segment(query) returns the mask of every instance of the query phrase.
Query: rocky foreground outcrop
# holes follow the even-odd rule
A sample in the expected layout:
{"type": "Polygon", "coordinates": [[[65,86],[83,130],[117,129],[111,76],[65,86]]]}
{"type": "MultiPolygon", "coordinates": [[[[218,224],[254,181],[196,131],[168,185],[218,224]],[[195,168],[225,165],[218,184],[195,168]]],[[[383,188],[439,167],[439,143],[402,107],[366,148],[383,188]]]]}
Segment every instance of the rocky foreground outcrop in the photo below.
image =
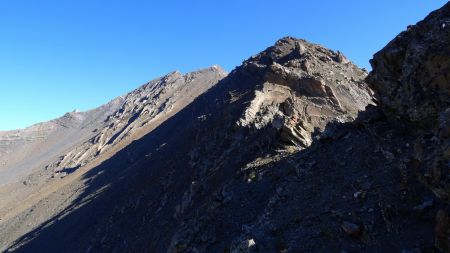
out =
{"type": "MultiPolygon", "coordinates": [[[[439,198],[448,203],[450,199],[450,79],[450,2],[440,9],[431,13],[426,19],[413,26],[408,27],[407,31],[400,34],[382,50],[376,54],[371,62],[374,70],[370,75],[369,80],[377,94],[379,102],[386,115],[393,118],[402,119],[407,122],[408,130],[415,133],[418,137],[414,142],[414,156],[410,164],[410,169],[415,171],[421,182],[433,191],[439,198]]],[[[436,229],[437,247],[446,252],[450,252],[449,229],[449,221],[447,211],[442,210],[436,214],[436,229]]]]}
{"type": "Polygon", "coordinates": [[[422,180],[441,198],[450,201],[450,180],[449,176],[450,168],[450,3],[442,8],[432,13],[423,21],[414,26],[410,26],[407,31],[403,32],[392,41],[382,50],[376,54],[371,62],[374,69],[369,79],[377,93],[380,103],[387,115],[400,117],[411,123],[411,129],[417,132],[421,135],[416,142],[415,168],[420,170],[422,180]]]}

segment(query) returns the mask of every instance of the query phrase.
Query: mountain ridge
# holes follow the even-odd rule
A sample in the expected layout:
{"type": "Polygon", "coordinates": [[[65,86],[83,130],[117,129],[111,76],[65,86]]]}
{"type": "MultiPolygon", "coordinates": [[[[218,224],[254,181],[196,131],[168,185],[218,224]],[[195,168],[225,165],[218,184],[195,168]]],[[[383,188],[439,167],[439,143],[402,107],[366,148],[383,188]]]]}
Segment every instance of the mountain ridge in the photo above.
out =
{"type": "MultiPolygon", "coordinates": [[[[175,194],[183,198],[198,199],[197,192],[186,185],[181,178],[190,177],[193,182],[199,181],[200,185],[207,185],[207,179],[218,172],[216,166],[227,168],[223,173],[229,174],[232,163],[239,167],[245,165],[245,161],[249,162],[251,169],[255,155],[268,152],[269,159],[279,159],[293,152],[306,148],[311,144],[313,132],[319,133],[326,123],[339,118],[343,122],[353,119],[360,108],[355,110],[345,105],[370,103],[370,93],[362,81],[367,74],[349,62],[342,61],[339,54],[302,40],[285,38],[278,41],[275,46],[261,53],[259,57],[245,61],[243,65],[232,71],[228,76],[199,97],[168,121],[136,142],[132,143],[116,155],[104,162],[109,165],[115,160],[115,167],[122,163],[124,167],[137,168],[136,173],[145,173],[143,163],[151,166],[156,174],[164,174],[164,168],[180,168],[175,185],[169,187],[181,189],[175,194]],[[316,105],[329,113],[324,117],[314,116],[310,113],[303,114],[307,105],[316,105]],[[249,119],[246,115],[253,120],[268,122],[263,127],[257,127],[252,123],[247,125],[242,123],[249,119]],[[336,77],[318,67],[328,63],[334,64],[332,73],[336,73],[336,77]],[[169,154],[178,157],[178,161],[167,161],[163,158],[169,154]],[[298,56],[296,46],[298,42],[306,50],[298,56]],[[304,59],[303,63],[310,64],[309,69],[302,70],[299,59],[304,59]],[[241,150],[241,154],[236,153],[240,145],[245,146],[247,151],[241,150]],[[234,153],[235,162],[224,155],[234,153]],[[187,172],[181,172],[181,168],[188,164],[187,172]],[[290,76],[291,71],[305,74],[290,76]],[[311,77],[319,75],[324,78],[317,80],[311,77]],[[338,85],[333,81],[340,79],[343,83],[338,85]],[[282,78],[275,78],[280,70],[282,78]],[[296,98],[300,94],[304,94],[303,98],[296,98]],[[279,134],[285,136],[278,141],[279,134]],[[344,72],[350,76],[345,79],[344,72]],[[346,113],[346,107],[352,111],[346,113]],[[275,147],[282,148],[275,152],[275,147]],[[340,85],[348,89],[340,89],[340,85]],[[279,94],[283,99],[277,99],[279,94]]],[[[180,204],[171,202],[157,210],[153,209],[157,214],[160,209],[171,214],[175,208],[174,217],[179,220],[188,213],[189,208],[195,204],[190,201],[183,200],[180,204]]],[[[168,189],[171,181],[163,178],[151,180],[160,184],[169,184],[163,188],[168,189]]],[[[179,248],[179,239],[172,239],[171,248],[179,248]]],[[[123,173],[113,168],[100,174],[123,173]]],[[[175,233],[176,238],[184,233],[180,226],[180,231],[166,232],[175,233]]],[[[242,176],[251,181],[253,176],[245,172],[242,176]]],[[[107,165],[99,164],[92,172],[98,170],[107,165]]],[[[211,185],[211,192],[215,194],[217,185],[211,185]]],[[[168,247],[155,243],[154,248],[168,247]]],[[[163,193],[163,199],[168,198],[167,193],[163,193]]],[[[85,245],[78,240],[79,247],[85,245]]],[[[79,202],[75,196],[74,203],[79,202]]],[[[151,191],[160,192],[157,188],[151,191]]],[[[168,243],[168,237],[163,241],[168,243]]]]}
{"type": "MultiPolygon", "coordinates": [[[[175,71],[141,86],[134,91],[122,96],[116,98],[105,104],[93,109],[83,112],[69,112],[56,119],[36,124],[24,129],[15,130],[0,132],[0,139],[3,145],[7,142],[14,147],[14,141],[18,142],[18,145],[25,143],[33,142],[33,139],[37,139],[39,147],[43,147],[44,143],[38,141],[43,140],[47,142],[45,139],[52,135],[58,135],[58,132],[62,132],[66,136],[70,135],[67,131],[60,129],[76,129],[76,131],[83,131],[83,134],[72,133],[73,137],[64,142],[76,142],[75,139],[85,139],[84,141],[91,139],[94,131],[98,131],[99,128],[102,128],[103,120],[107,120],[109,116],[117,112],[127,100],[133,99],[133,96],[141,96],[138,91],[145,92],[145,88],[150,89],[152,85],[157,85],[152,89],[160,89],[164,90],[164,87],[157,87],[159,82],[164,85],[165,82],[169,83],[179,79],[180,82],[183,79],[188,84],[194,80],[197,76],[200,77],[210,72],[216,73],[219,78],[225,76],[226,72],[218,66],[214,66],[183,75],[179,72],[175,71]],[[20,135],[24,135],[24,138],[20,139],[20,135]],[[84,134],[87,137],[80,137],[84,134]],[[32,136],[36,133],[37,137],[32,136]]],[[[205,87],[198,91],[196,87],[192,87],[191,93],[201,92],[206,88],[210,87],[212,83],[205,83],[205,87]]],[[[8,143],[2,152],[3,153],[11,154],[14,151],[8,150],[8,143]]],[[[4,156],[0,156],[0,160],[7,158],[4,156]]],[[[24,160],[20,156],[19,160],[24,160]]],[[[14,153],[22,152],[19,150],[14,153]]],[[[215,81],[214,77],[211,82],[215,81]]],[[[189,95],[189,91],[185,93],[189,95]]],[[[11,156],[6,157],[11,159],[11,156]]],[[[190,100],[193,98],[186,98],[190,100]]],[[[68,149],[67,148],[58,149],[68,149]]]]}
{"type": "MultiPolygon", "coordinates": [[[[204,90],[174,113],[151,128],[146,129],[139,138],[128,138],[121,149],[111,152],[108,147],[147,120],[154,119],[144,115],[162,115],[159,108],[169,108],[171,95],[184,92],[163,93],[144,88],[154,97],[134,96],[109,118],[107,126],[88,142],[88,146],[81,144],[49,170],[54,176],[28,205],[21,206],[0,223],[0,241],[8,252],[227,252],[232,253],[265,252],[450,252],[449,186],[447,174],[450,168],[449,137],[448,51],[450,30],[443,25],[450,17],[450,2],[414,26],[410,27],[374,56],[371,74],[358,68],[342,54],[303,40],[286,36],[260,53],[249,58],[214,84],[204,90]],[[89,157],[104,148],[108,157],[100,161],[89,157]],[[153,101],[153,109],[144,114],[147,100],[153,101]],[[442,90],[436,97],[432,91],[442,90]]],[[[189,81],[175,72],[168,77],[177,88],[176,80],[189,81]]],[[[21,188],[36,189],[32,180],[21,188]]]]}
{"type": "MultiPolygon", "coordinates": [[[[115,153],[147,131],[145,128],[153,128],[172,115],[202,92],[208,89],[227,74],[221,67],[214,66],[183,75],[179,72],[173,72],[154,80],[123,96],[119,97],[100,107],[86,112],[71,112],[55,120],[28,128],[32,137],[35,133],[41,135],[43,128],[49,129],[49,133],[30,144],[25,145],[19,141],[13,142],[2,142],[0,148],[4,152],[0,159],[5,158],[17,167],[5,165],[0,169],[2,186],[0,188],[0,195],[2,200],[0,204],[0,223],[4,222],[16,213],[35,204],[50,193],[50,189],[56,190],[67,183],[61,179],[73,173],[75,178],[80,176],[76,169],[85,172],[93,164],[97,164],[115,153]],[[125,118],[121,116],[120,110],[127,112],[125,118]],[[134,125],[127,122],[134,116],[134,125]],[[108,143],[113,136],[117,140],[113,143],[108,143]],[[126,136],[115,135],[120,132],[129,134],[126,136]],[[153,94],[149,102],[144,98],[153,94]],[[16,154],[16,164],[11,154],[16,154]],[[144,114],[145,109],[154,113],[144,114]],[[66,147],[61,149],[61,141],[66,147]],[[103,149],[102,155],[98,152],[103,149]],[[129,108],[130,103],[134,106],[129,108]],[[70,139],[71,135],[76,137],[70,139]]],[[[68,181],[73,180],[72,176],[68,181]]]]}

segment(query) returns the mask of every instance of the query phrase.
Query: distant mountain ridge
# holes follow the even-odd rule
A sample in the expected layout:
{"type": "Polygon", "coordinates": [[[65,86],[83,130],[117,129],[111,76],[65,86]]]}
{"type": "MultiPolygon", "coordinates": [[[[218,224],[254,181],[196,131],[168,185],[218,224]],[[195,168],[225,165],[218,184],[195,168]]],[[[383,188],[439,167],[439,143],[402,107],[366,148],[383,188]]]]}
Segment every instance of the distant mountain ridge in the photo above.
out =
{"type": "Polygon", "coordinates": [[[134,91],[124,96],[119,97],[98,108],[84,112],[70,112],[57,119],[43,123],[39,123],[25,129],[0,132],[0,184],[6,183],[9,178],[23,170],[29,170],[39,166],[45,166],[54,170],[77,167],[85,164],[105,150],[107,146],[112,146],[124,138],[131,135],[140,130],[144,131],[148,124],[155,122],[174,113],[209,88],[226,75],[225,71],[216,65],[209,68],[183,75],[176,71],[146,84],[134,91]],[[62,161],[54,161],[51,165],[49,159],[56,156],[64,157],[62,161]]]}
{"type": "Polygon", "coordinates": [[[176,113],[199,95],[209,89],[227,74],[221,67],[215,65],[211,67],[183,75],[179,72],[175,71],[152,81],[125,95],[117,98],[95,109],[84,112],[70,112],[57,119],[48,122],[40,123],[24,129],[0,132],[0,200],[0,223],[15,213],[33,204],[46,194],[42,193],[54,185],[66,184],[58,181],[62,178],[73,173],[78,169],[86,169],[90,166],[100,163],[130,143],[153,129],[176,113]],[[14,189],[12,195],[9,189],[14,189]]]}

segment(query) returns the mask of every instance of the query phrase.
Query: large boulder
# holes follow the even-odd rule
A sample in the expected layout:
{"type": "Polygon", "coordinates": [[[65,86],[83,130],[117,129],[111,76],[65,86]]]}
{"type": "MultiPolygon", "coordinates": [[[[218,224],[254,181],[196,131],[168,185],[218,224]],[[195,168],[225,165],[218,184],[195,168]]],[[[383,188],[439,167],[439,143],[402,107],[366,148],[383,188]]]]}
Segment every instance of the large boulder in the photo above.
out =
{"type": "Polygon", "coordinates": [[[413,26],[409,26],[407,30],[401,33],[384,48],[380,52],[376,53],[371,61],[373,69],[368,78],[379,99],[381,106],[390,114],[394,114],[424,127],[438,127],[439,118],[450,105],[450,2],[440,9],[431,13],[426,19],[413,26]]]}

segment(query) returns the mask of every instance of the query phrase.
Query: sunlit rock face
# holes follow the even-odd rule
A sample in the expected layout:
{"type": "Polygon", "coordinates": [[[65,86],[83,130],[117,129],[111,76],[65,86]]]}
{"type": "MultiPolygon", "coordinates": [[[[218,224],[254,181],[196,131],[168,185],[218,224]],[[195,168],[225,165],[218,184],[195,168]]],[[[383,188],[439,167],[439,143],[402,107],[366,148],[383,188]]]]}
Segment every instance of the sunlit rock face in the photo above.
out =
{"type": "Polygon", "coordinates": [[[372,103],[372,93],[364,80],[367,73],[350,62],[342,53],[333,51],[316,44],[312,44],[304,40],[287,37],[280,40],[272,47],[244,62],[242,68],[261,77],[260,84],[255,90],[253,99],[238,122],[240,126],[258,129],[270,126],[281,130],[281,141],[286,146],[296,149],[302,149],[309,146],[312,141],[312,134],[322,132],[329,121],[346,122],[353,120],[359,112],[365,109],[366,105],[372,103]]]}

